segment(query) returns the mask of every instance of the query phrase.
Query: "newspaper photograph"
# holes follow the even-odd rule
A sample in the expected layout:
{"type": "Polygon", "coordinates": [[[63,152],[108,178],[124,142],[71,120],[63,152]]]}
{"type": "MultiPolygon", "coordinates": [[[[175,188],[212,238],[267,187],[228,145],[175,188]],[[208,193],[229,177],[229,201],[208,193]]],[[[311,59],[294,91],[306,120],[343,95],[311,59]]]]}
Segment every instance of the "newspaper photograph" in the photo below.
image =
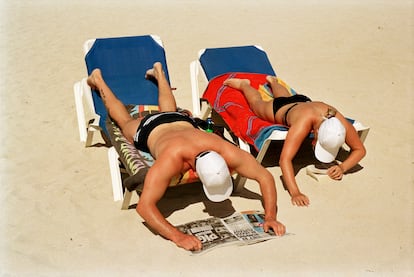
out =
{"type": "Polygon", "coordinates": [[[193,221],[185,224],[176,226],[181,232],[196,236],[202,242],[203,248],[197,251],[192,251],[193,254],[198,254],[203,253],[216,247],[234,244],[245,245],[259,242],[277,237],[271,230],[267,233],[263,231],[264,216],[264,212],[252,211],[245,211],[240,213],[235,213],[227,218],[220,218],[212,217],[205,219],[193,221]]]}

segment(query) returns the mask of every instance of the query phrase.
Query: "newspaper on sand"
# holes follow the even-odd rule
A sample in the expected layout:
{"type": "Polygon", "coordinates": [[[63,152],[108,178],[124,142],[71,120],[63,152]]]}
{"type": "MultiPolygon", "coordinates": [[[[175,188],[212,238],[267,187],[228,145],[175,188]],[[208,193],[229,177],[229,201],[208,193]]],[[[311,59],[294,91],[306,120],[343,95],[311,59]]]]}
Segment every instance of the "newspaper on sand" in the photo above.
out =
{"type": "Polygon", "coordinates": [[[220,218],[212,217],[205,219],[193,221],[188,223],[176,226],[182,232],[196,236],[202,243],[202,249],[197,251],[192,251],[193,254],[199,254],[204,253],[214,248],[234,244],[245,245],[260,242],[277,237],[271,229],[267,234],[263,229],[264,217],[264,212],[254,211],[246,211],[238,213],[238,211],[232,215],[225,218],[220,218]]]}

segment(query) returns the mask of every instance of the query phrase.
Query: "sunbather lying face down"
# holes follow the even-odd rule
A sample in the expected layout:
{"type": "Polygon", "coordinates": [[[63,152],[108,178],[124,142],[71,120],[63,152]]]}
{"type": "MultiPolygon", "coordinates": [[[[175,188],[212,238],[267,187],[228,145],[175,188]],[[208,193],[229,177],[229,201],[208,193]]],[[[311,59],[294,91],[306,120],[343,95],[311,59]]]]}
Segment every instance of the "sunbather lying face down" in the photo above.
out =
{"type": "Polygon", "coordinates": [[[340,164],[335,164],[328,169],[327,173],[333,180],[341,180],[344,173],[356,165],[365,155],[366,151],[354,127],[346,120],[344,116],[333,107],[325,103],[313,101],[306,96],[302,95],[296,95],[292,96],[285,87],[278,83],[277,78],[273,76],[267,76],[267,80],[271,87],[274,98],[272,101],[263,101],[258,91],[251,86],[249,79],[227,79],[223,84],[239,90],[244,94],[253,112],[262,119],[277,124],[283,124],[290,127],[281,153],[279,164],[281,168],[284,181],[292,199],[292,204],[299,206],[307,206],[310,202],[307,196],[301,193],[296,183],[292,161],[305,138],[307,138],[310,132],[314,132],[315,138],[314,142],[316,158],[322,162],[327,163],[334,161],[339,150],[344,142],[350,147],[351,152],[347,159],[340,164]]]}
{"type": "Polygon", "coordinates": [[[285,231],[285,226],[277,220],[277,196],[273,176],[249,154],[214,134],[208,133],[196,128],[191,119],[177,112],[176,102],[164,72],[160,63],[155,63],[153,68],[147,71],[147,79],[154,78],[158,85],[159,93],[159,105],[161,113],[149,115],[143,119],[133,119],[127,111],[124,105],[114,94],[105,82],[100,70],[96,69],[92,72],[87,81],[92,88],[99,92],[111,117],[120,127],[125,137],[139,149],[150,152],[156,161],[149,170],[146,176],[142,193],[137,206],[137,211],[150,227],[166,238],[172,241],[178,246],[188,250],[201,250],[201,243],[197,237],[182,233],[167,221],[156,206],[157,202],[162,198],[173,177],[190,169],[194,169],[203,183],[203,187],[209,200],[222,201],[231,193],[232,185],[230,180],[229,169],[233,170],[246,177],[255,180],[259,183],[263,198],[265,214],[265,232],[272,228],[277,235],[283,235],[285,231]]]}

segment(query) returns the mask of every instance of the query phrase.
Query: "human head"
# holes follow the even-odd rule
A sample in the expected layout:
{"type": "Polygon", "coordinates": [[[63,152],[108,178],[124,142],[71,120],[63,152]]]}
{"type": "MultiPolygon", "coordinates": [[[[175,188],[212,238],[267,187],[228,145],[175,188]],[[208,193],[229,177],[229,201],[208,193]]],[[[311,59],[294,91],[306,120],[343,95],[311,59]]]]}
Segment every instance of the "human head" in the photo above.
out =
{"type": "Polygon", "coordinates": [[[333,117],[324,120],[320,126],[318,131],[317,140],[315,148],[315,155],[318,160],[324,163],[329,163],[335,160],[340,148],[344,144],[345,140],[346,132],[345,128],[338,118],[333,117]]]}
{"type": "Polygon", "coordinates": [[[216,152],[212,151],[206,151],[201,153],[197,156],[195,161],[196,171],[198,176],[202,182],[204,191],[208,199],[214,202],[220,202],[226,200],[231,194],[233,189],[233,185],[231,176],[227,165],[223,157],[216,152]]]}

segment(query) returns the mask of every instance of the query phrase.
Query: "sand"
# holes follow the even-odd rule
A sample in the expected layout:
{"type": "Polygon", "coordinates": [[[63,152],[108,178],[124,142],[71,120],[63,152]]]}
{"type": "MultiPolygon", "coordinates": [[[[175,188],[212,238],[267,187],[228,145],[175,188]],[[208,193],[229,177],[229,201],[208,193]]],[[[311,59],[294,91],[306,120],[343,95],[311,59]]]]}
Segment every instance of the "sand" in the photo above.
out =
{"type": "MultiPolygon", "coordinates": [[[[414,276],[413,126],[414,26],[414,1],[305,1],[244,1],[101,1],[0,1],[0,30],[1,151],[0,274],[4,276],[210,276],[310,276],[314,275],[339,276],[414,276]],[[298,171],[297,180],[302,191],[310,197],[311,205],[307,208],[293,207],[279,180],[280,167],[269,167],[277,182],[279,218],[294,235],[251,246],[241,247],[230,246],[217,249],[196,257],[149,231],[134,210],[121,211],[119,202],[113,202],[106,147],[85,148],[79,139],[72,84],[86,76],[81,44],[88,38],[138,35],[157,34],[164,40],[172,85],[178,88],[175,93],[179,106],[191,109],[189,66],[200,48],[253,44],[262,45],[279,76],[298,91],[333,105],[345,114],[355,118],[372,128],[365,143],[368,153],[360,163],[362,170],[345,176],[340,183],[326,178],[318,182],[307,176],[304,169],[298,171]]],[[[205,204],[197,199],[197,195],[187,194],[168,198],[169,222],[179,224],[209,216],[205,211],[205,204]]],[[[223,209],[245,210],[261,208],[259,200],[233,196],[229,205],[223,209]]],[[[258,185],[250,180],[245,187],[258,193],[258,185]]]]}

